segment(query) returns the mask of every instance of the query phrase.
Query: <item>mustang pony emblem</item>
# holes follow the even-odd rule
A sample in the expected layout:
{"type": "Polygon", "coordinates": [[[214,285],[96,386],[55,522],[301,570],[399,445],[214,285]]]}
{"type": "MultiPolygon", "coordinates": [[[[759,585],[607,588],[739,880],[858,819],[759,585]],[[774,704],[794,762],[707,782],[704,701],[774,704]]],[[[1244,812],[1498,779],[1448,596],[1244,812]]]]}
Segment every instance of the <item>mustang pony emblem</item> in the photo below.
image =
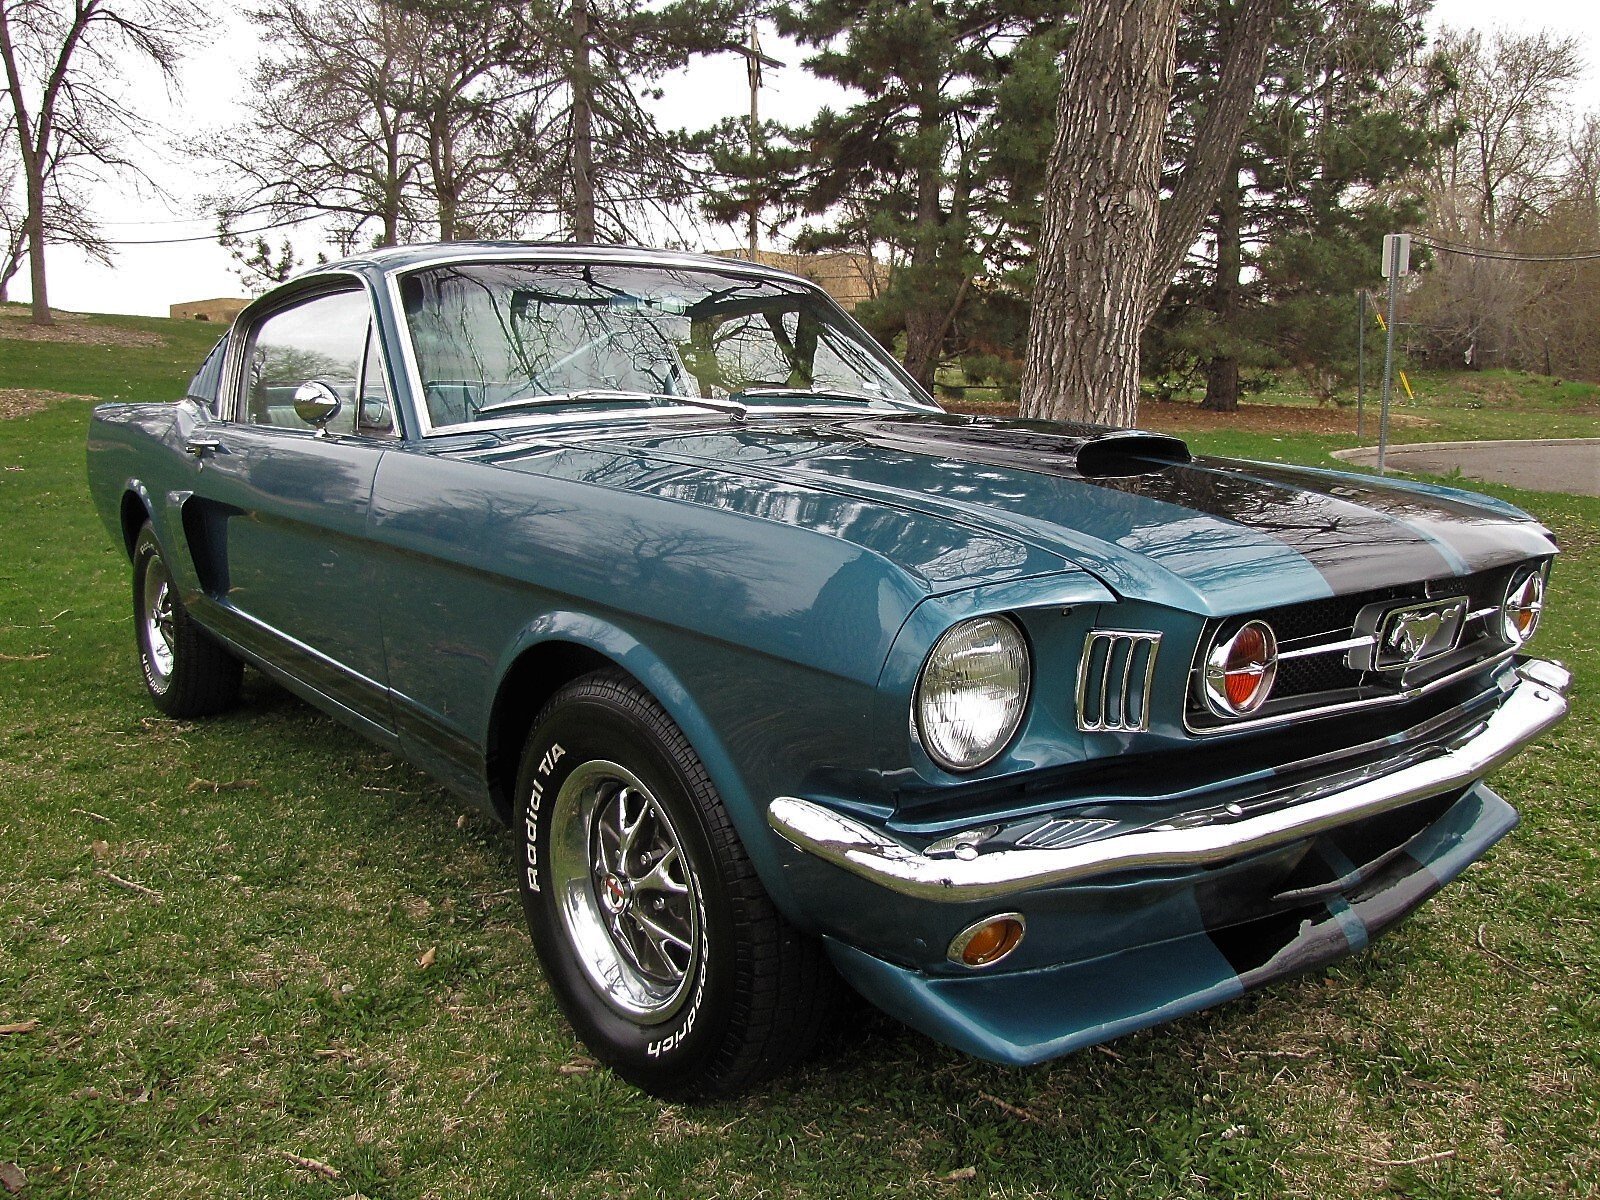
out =
{"type": "Polygon", "coordinates": [[[1419,664],[1446,654],[1455,647],[1465,617],[1467,602],[1462,596],[1392,609],[1383,615],[1374,649],[1374,666],[1381,670],[1401,669],[1419,664]]]}
{"type": "Polygon", "coordinates": [[[1437,636],[1445,621],[1445,613],[1440,610],[1403,612],[1392,622],[1385,638],[1385,649],[1411,662],[1418,660],[1429,645],[1437,636]]]}

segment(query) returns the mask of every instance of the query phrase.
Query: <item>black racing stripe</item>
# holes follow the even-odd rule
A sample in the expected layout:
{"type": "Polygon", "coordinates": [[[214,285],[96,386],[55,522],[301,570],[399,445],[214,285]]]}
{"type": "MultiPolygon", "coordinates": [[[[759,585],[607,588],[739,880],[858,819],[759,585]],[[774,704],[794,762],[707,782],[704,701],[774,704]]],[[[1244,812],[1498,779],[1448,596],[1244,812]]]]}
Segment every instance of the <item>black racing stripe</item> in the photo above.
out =
{"type": "Polygon", "coordinates": [[[1367,928],[1370,936],[1374,938],[1400,921],[1444,885],[1422,862],[1405,851],[1385,865],[1381,871],[1366,881],[1347,898],[1351,909],[1367,928]]]}
{"type": "Polygon", "coordinates": [[[1391,516],[1346,499],[1264,480],[1238,467],[1204,460],[1191,466],[1175,466],[1161,473],[1133,480],[1091,480],[1087,482],[1134,491],[1140,495],[1221,518],[1272,537],[1299,553],[1326,579],[1334,593],[1361,591],[1385,581],[1431,578],[1456,574],[1453,566],[1432,542],[1391,516]]]}
{"type": "Polygon", "coordinates": [[[1120,432],[1068,425],[1053,435],[1043,423],[990,422],[952,425],[952,418],[898,418],[890,420],[851,422],[849,432],[870,445],[945,458],[954,457],[1070,479],[1221,518],[1276,539],[1301,555],[1321,574],[1335,593],[1358,591],[1399,581],[1452,576],[1456,568],[1429,539],[1407,526],[1401,516],[1295,482],[1270,480],[1255,469],[1220,461],[1202,461],[1189,465],[1152,455],[1141,472],[1118,475],[1085,474],[1074,466],[1094,434],[1121,436],[1120,432]]]}
{"type": "Polygon", "coordinates": [[[1342,926],[1326,906],[1318,904],[1284,911],[1208,932],[1211,940],[1247,988],[1265,980],[1321,966],[1353,948],[1342,926]]]}

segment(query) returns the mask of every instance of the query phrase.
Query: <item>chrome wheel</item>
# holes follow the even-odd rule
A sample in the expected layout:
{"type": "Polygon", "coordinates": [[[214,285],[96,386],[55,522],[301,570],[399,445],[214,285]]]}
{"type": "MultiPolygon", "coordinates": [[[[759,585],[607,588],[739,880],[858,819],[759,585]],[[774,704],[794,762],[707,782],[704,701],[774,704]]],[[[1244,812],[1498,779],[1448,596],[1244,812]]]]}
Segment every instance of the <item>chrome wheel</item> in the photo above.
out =
{"type": "Polygon", "coordinates": [[[616,763],[599,759],[579,764],[562,783],[551,810],[549,871],[560,919],[582,969],[602,999],[619,1014],[642,1025],[668,1021],[687,1001],[703,955],[703,918],[699,882],[668,811],[633,773],[616,763]]]}
{"type": "Polygon", "coordinates": [[[176,633],[173,607],[174,601],[172,582],[160,555],[152,555],[144,573],[142,611],[144,626],[144,648],[148,672],[154,685],[164,687],[169,681],[174,670],[176,633]]]}

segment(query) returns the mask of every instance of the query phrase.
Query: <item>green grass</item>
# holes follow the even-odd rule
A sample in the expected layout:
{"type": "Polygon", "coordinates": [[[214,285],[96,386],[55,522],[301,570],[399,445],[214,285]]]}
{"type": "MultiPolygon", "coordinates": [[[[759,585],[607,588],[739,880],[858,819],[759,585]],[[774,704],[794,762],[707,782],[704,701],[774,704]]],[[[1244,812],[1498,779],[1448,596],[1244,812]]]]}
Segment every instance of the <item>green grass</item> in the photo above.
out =
{"type": "MultiPolygon", "coordinates": [[[[1525,815],[1523,827],[1402,928],[1359,957],[1195,1017],[1024,1072],[983,1065],[858,1010],[808,1068],[741,1102],[693,1109],[658,1103],[590,1066],[557,1011],[527,944],[513,891],[509,839],[418,775],[252,675],[243,708],[224,719],[188,724],[159,718],[143,697],[131,647],[127,564],[89,510],[80,450],[89,404],[74,401],[0,424],[0,885],[0,1025],[37,1021],[31,1032],[0,1035],[0,1159],[27,1172],[27,1197],[461,1197],[1128,1196],[1593,1196],[1600,1173],[1600,867],[1594,636],[1600,624],[1600,502],[1495,489],[1547,518],[1567,545],[1541,646],[1579,671],[1574,718],[1496,779],[1525,815]],[[158,891],[160,900],[118,885],[111,876],[158,891]],[[329,1164],[332,1179],[296,1159],[329,1164]]],[[[178,390],[213,332],[150,320],[171,344],[102,357],[77,346],[0,341],[0,385],[103,395],[166,396],[178,390]]],[[[1230,433],[1196,436],[1207,448],[1321,459],[1327,439],[1230,433]]]]}

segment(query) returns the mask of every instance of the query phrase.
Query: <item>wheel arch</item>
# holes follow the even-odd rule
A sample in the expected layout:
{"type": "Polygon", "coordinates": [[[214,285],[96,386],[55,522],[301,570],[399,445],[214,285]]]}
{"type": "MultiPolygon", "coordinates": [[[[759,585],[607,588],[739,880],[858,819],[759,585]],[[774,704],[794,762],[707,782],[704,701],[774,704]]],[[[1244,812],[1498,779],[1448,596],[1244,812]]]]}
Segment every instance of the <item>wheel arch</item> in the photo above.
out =
{"type": "Polygon", "coordinates": [[[484,739],[486,771],[492,803],[503,819],[510,821],[514,787],[520,755],[537,713],[562,686],[586,673],[614,667],[630,675],[656,700],[683,733],[706,768],[747,843],[750,839],[742,818],[749,806],[744,782],[715,729],[675,672],[652,650],[624,629],[591,615],[573,612],[550,613],[530,625],[504,657],[484,739]]]}
{"type": "Polygon", "coordinates": [[[147,493],[142,483],[130,480],[125,486],[119,505],[119,522],[125,553],[131,563],[138,536],[145,523],[153,520],[153,510],[147,493]]]}

